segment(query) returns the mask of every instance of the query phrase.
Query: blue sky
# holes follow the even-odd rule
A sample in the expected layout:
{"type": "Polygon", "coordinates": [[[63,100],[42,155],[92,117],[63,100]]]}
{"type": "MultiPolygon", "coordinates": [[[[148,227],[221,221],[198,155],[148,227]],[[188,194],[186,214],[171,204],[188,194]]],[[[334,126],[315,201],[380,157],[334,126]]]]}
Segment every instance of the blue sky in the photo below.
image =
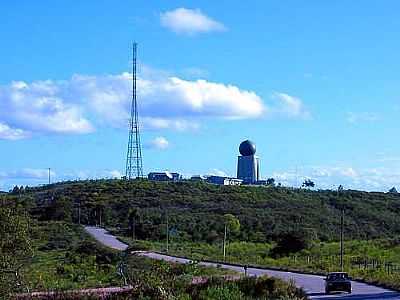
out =
{"type": "Polygon", "coordinates": [[[156,170],[178,171],[187,176],[195,174],[221,174],[235,176],[239,142],[251,138],[257,145],[264,178],[273,177],[284,184],[292,186],[306,178],[314,179],[318,188],[330,188],[342,184],[348,188],[385,191],[392,186],[400,186],[400,149],[399,136],[400,92],[399,86],[400,20],[396,14],[400,8],[399,1],[253,1],[249,2],[197,1],[86,1],[26,1],[0,3],[0,189],[7,190],[15,184],[34,185],[46,183],[46,168],[52,167],[54,180],[119,176],[124,172],[130,88],[129,78],[132,40],[138,42],[139,69],[138,94],[142,127],[143,159],[145,172],[156,170]]]}

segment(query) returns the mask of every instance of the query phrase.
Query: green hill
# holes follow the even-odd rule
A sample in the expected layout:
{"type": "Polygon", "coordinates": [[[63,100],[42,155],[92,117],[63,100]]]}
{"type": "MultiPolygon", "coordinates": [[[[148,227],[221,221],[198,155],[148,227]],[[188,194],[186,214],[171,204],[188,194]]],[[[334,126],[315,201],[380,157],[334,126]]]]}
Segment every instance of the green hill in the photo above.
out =
{"type": "Polygon", "coordinates": [[[347,239],[361,239],[390,238],[400,234],[400,195],[391,193],[372,193],[348,190],[342,192],[339,196],[333,191],[315,191],[277,187],[223,186],[189,182],[168,183],[152,182],[145,180],[136,181],[110,180],[91,180],[59,183],[46,186],[16,190],[3,197],[16,199],[28,208],[32,215],[41,220],[61,220],[79,222],[79,210],[81,224],[100,224],[120,229],[128,235],[134,223],[136,238],[158,240],[165,238],[166,213],[174,235],[182,240],[203,241],[213,242],[221,237],[224,225],[221,217],[228,213],[235,215],[240,220],[241,230],[231,238],[238,240],[260,242],[274,240],[283,234],[289,232],[301,232],[314,240],[333,241],[339,238],[339,221],[341,207],[345,208],[345,235],[347,239]]]}

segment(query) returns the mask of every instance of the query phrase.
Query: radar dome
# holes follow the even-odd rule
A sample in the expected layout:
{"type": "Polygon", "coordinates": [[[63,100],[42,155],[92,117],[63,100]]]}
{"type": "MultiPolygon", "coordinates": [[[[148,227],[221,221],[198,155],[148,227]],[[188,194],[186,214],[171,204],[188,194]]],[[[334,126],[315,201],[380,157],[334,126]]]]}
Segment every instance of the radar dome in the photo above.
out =
{"type": "Polygon", "coordinates": [[[256,148],[255,144],[251,141],[250,140],[246,140],[241,143],[239,147],[239,151],[241,155],[246,156],[254,155],[256,152],[256,148]]]}

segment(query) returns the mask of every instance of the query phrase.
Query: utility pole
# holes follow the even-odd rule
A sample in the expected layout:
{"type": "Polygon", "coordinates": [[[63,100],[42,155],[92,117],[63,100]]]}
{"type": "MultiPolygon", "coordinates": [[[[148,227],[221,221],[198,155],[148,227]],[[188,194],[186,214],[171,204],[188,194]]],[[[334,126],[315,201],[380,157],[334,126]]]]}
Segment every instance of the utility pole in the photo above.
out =
{"type": "Polygon", "coordinates": [[[79,200],[78,205],[78,223],[80,226],[81,222],[81,200],[79,200]]]}
{"type": "MultiPolygon", "coordinates": [[[[344,204],[342,203],[341,213],[340,222],[340,264],[341,271],[343,272],[344,268],[344,259],[343,261],[344,255],[344,215],[345,213],[344,208],[344,204]]],[[[338,188],[337,193],[338,201],[340,198],[340,193],[343,189],[343,187],[341,184],[338,188]]]]}
{"type": "Polygon", "coordinates": [[[132,225],[131,224],[132,228],[132,239],[134,242],[136,238],[135,231],[135,217],[132,217],[131,223],[132,225]]]}
{"type": "Polygon", "coordinates": [[[48,168],[48,183],[50,186],[51,182],[51,168],[48,168]]]}
{"type": "Polygon", "coordinates": [[[344,246],[343,242],[344,236],[344,208],[342,208],[341,215],[341,225],[340,242],[340,261],[341,269],[342,273],[344,269],[344,263],[343,259],[344,253],[344,246]]]}
{"type": "Polygon", "coordinates": [[[224,229],[224,233],[223,248],[223,260],[225,263],[226,257],[226,246],[227,230],[227,224],[225,223],[224,229]]]}
{"type": "Polygon", "coordinates": [[[166,251],[168,254],[169,250],[169,220],[168,211],[166,211],[166,231],[167,229],[166,234],[166,251]]]}
{"type": "Polygon", "coordinates": [[[136,218],[138,218],[138,212],[135,208],[134,210],[131,210],[130,214],[129,214],[131,230],[131,237],[134,242],[136,239],[136,218]]]}
{"type": "Polygon", "coordinates": [[[99,207],[99,227],[102,227],[102,209],[103,208],[99,207]]]}

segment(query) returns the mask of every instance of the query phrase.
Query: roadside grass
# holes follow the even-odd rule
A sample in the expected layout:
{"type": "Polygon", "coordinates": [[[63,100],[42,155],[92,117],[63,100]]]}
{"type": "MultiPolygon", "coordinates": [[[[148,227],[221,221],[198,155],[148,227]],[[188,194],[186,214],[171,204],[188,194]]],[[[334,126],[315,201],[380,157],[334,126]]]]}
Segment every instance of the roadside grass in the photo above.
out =
{"type": "MultiPolygon", "coordinates": [[[[274,245],[266,243],[230,242],[227,246],[227,251],[226,262],[245,265],[248,264],[256,266],[282,269],[310,273],[326,274],[326,273],[340,270],[339,243],[335,242],[329,243],[316,243],[309,249],[294,253],[290,256],[275,258],[270,256],[274,245]]],[[[400,290],[400,270],[384,268],[388,261],[394,265],[400,264],[400,248],[398,239],[387,239],[383,240],[345,242],[344,270],[350,274],[353,278],[359,280],[393,289],[400,290]],[[373,264],[366,262],[374,262],[374,266],[373,264]]],[[[177,241],[169,244],[169,254],[199,260],[223,261],[221,244],[196,243],[184,241],[177,241]]],[[[165,242],[149,241],[134,241],[126,237],[118,237],[123,241],[138,248],[142,248],[165,253],[165,242]]]]}
{"type": "Polygon", "coordinates": [[[213,275],[221,275],[214,272],[219,268],[207,268],[199,266],[197,263],[183,264],[168,263],[164,261],[158,261],[140,256],[131,255],[128,260],[128,269],[127,271],[130,283],[136,288],[132,291],[133,299],[205,299],[217,300],[246,299],[264,299],[268,300],[289,299],[293,300],[308,299],[304,291],[296,287],[293,282],[288,282],[275,278],[265,276],[257,278],[253,277],[236,277],[234,281],[220,276],[210,276],[213,275]],[[192,279],[201,276],[205,276],[204,281],[194,284],[192,279]]]}
{"type": "Polygon", "coordinates": [[[32,230],[33,241],[36,251],[25,271],[25,281],[30,290],[63,290],[81,288],[89,288],[94,287],[120,285],[122,282],[116,271],[117,264],[119,259],[117,254],[110,249],[102,246],[93,240],[80,226],[62,222],[51,221],[53,222],[38,222],[32,230]]]}
{"type": "MultiPolygon", "coordinates": [[[[64,222],[54,221],[48,221],[46,222],[36,222],[32,229],[32,241],[35,249],[34,254],[24,272],[24,283],[32,291],[60,291],[76,289],[116,286],[121,286],[125,283],[123,279],[117,272],[117,268],[122,259],[123,254],[117,251],[104,246],[94,240],[81,226],[64,222]]],[[[196,276],[215,277],[238,275],[235,271],[225,269],[199,266],[193,267],[192,273],[196,276]]],[[[142,257],[140,266],[144,272],[153,265],[153,260],[142,257]]],[[[127,258],[131,265],[135,260],[127,258]]],[[[137,260],[134,264],[138,265],[137,260]]]]}
{"type": "MultiPolygon", "coordinates": [[[[115,300],[140,299],[180,300],[195,299],[201,300],[246,299],[260,299],[271,300],[284,299],[299,300],[308,299],[303,290],[295,287],[293,283],[288,283],[278,279],[268,277],[258,278],[246,278],[238,276],[236,272],[224,269],[200,266],[196,263],[184,264],[169,263],[135,255],[128,255],[124,257],[124,272],[130,285],[134,287],[131,291],[114,294],[105,298],[101,295],[82,295],[78,293],[63,293],[63,291],[95,287],[118,286],[124,285],[121,279],[116,273],[116,267],[122,256],[94,242],[82,227],[62,222],[46,222],[36,224],[33,241],[37,250],[26,272],[27,281],[32,290],[49,291],[55,292],[45,297],[50,300],[104,299],[115,300]],[[204,278],[199,283],[193,284],[193,278],[204,278]]],[[[138,248],[144,248],[152,243],[145,242],[138,248]]]]}

